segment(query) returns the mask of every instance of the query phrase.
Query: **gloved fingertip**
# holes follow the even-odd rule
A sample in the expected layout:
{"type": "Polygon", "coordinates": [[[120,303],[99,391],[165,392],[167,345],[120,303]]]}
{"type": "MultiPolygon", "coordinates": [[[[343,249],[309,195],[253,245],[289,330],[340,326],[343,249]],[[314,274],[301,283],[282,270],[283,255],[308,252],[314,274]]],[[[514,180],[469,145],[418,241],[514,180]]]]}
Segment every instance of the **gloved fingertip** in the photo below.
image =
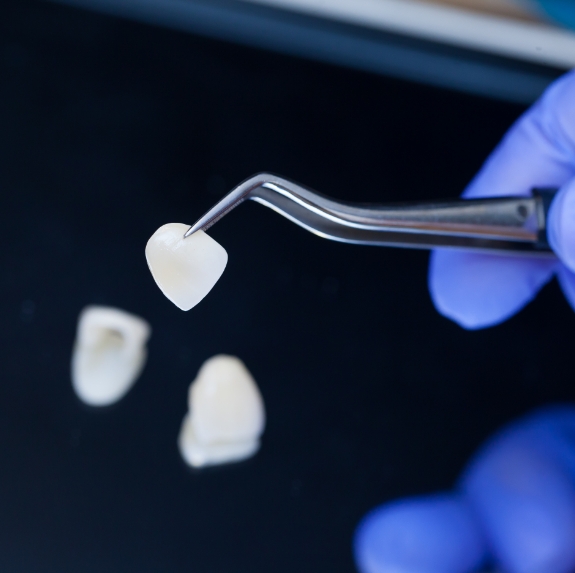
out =
{"type": "Polygon", "coordinates": [[[565,266],[566,265],[561,264],[557,271],[557,278],[564,295],[571,307],[575,310],[575,273],[565,266]]]}
{"type": "Polygon", "coordinates": [[[441,494],[427,497],[407,499],[381,506],[369,513],[358,526],[354,541],[355,560],[360,573],[466,573],[478,568],[485,556],[485,546],[483,538],[466,503],[458,496],[450,494],[441,494]]]}
{"type": "Polygon", "coordinates": [[[569,270],[575,272],[575,177],[560,189],[553,201],[548,214],[547,225],[548,240],[553,250],[569,270]]]}
{"type": "Polygon", "coordinates": [[[485,533],[497,564],[508,573],[571,573],[575,568],[575,488],[569,470],[564,463],[565,443],[561,433],[566,421],[571,425],[572,413],[558,411],[534,417],[532,421],[523,420],[498,435],[487,444],[471,462],[462,479],[462,490],[472,506],[485,533]]]}
{"type": "Polygon", "coordinates": [[[556,264],[553,260],[540,260],[473,253],[462,251],[438,250],[431,252],[428,281],[431,298],[437,310],[443,315],[468,330],[478,329],[496,325],[506,320],[532,300],[542,286],[552,277],[556,264]]]}

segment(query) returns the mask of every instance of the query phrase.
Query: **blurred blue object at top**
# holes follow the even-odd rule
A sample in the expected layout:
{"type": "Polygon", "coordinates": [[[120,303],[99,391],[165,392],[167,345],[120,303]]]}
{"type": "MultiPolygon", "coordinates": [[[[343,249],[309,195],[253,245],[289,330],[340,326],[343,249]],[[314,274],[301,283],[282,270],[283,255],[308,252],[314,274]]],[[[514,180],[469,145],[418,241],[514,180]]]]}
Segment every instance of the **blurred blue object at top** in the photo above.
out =
{"type": "Polygon", "coordinates": [[[563,24],[575,29],[575,0],[539,0],[539,3],[547,14],[557,21],[563,24]]]}

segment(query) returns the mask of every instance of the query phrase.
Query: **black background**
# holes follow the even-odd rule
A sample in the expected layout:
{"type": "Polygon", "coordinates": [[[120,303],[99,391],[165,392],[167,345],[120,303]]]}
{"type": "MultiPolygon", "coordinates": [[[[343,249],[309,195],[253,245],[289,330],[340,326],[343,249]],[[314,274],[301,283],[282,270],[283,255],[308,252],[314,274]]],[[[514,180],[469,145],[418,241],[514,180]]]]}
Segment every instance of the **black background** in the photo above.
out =
{"type": "Polygon", "coordinates": [[[344,245],[321,240],[256,204],[245,204],[210,232],[229,251],[229,266],[212,293],[196,309],[184,314],[162,296],[147,270],[143,246],[157,227],[168,222],[191,223],[237,182],[262,169],[285,175],[332,196],[357,201],[382,201],[457,196],[513,120],[523,111],[521,107],[304,61],[43,3],[21,2],[0,7],[0,569],[4,572],[106,573],[188,571],[200,573],[352,572],[351,537],[358,520],[371,506],[399,496],[450,488],[471,452],[498,426],[538,405],[575,397],[571,363],[575,339],[575,318],[554,282],[531,305],[501,327],[468,333],[436,314],[426,293],[427,253],[344,245]],[[249,462],[198,472],[186,469],[175,443],[186,405],[187,389],[203,360],[221,351],[242,357],[258,381],[267,406],[268,424],[260,453],[249,462]],[[86,408],[74,397],[69,378],[69,363],[78,312],[89,303],[113,305],[144,316],[153,326],[148,365],[133,390],[116,406],[100,410],[86,408]]]}

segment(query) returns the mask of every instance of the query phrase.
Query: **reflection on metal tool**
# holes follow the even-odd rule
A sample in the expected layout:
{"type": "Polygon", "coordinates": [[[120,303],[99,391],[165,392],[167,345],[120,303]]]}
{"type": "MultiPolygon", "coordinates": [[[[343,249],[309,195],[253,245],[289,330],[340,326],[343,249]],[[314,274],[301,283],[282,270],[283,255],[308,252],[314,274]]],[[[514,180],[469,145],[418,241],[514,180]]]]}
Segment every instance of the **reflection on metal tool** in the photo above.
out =
{"type": "Polygon", "coordinates": [[[546,225],[547,213],[556,189],[535,189],[531,196],[452,200],[378,205],[358,204],[336,201],[279,176],[263,173],[248,179],[236,187],[205,214],[185,234],[185,238],[199,230],[206,230],[246,199],[250,199],[269,207],[293,222],[319,236],[346,243],[414,248],[454,248],[494,253],[544,257],[554,256],[547,241],[546,225]]]}

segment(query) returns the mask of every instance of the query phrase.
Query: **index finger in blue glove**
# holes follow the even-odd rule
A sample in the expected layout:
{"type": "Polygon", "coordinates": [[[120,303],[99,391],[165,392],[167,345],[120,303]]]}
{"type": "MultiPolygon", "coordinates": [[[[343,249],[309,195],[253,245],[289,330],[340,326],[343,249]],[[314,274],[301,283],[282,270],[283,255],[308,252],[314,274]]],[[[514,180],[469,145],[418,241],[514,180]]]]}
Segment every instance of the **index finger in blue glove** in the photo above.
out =
{"type": "Polygon", "coordinates": [[[533,105],[511,128],[490,156],[462,195],[467,198],[514,195],[527,195],[533,187],[560,187],[575,175],[575,69],[553,83],[538,102],[533,105]]]}
{"type": "MultiPolygon", "coordinates": [[[[566,75],[551,86],[540,100],[518,120],[492,154],[463,194],[468,198],[509,195],[527,195],[533,187],[564,186],[575,174],[575,71],[566,75]]],[[[539,290],[552,276],[556,266],[550,261],[504,258],[488,256],[438,250],[432,253],[429,276],[429,288],[433,301],[440,312],[466,328],[480,328],[500,323],[519,310],[533,298],[539,290]],[[483,279],[477,282],[469,280],[470,274],[477,278],[479,271],[483,279]],[[508,272],[501,273],[503,266],[509,266],[508,272]]],[[[571,235],[575,236],[575,222],[556,207],[554,202],[550,219],[553,228],[562,222],[561,232],[554,233],[559,239],[554,242],[560,256],[566,257],[567,248],[561,249],[561,245],[571,245],[571,235]]],[[[573,267],[575,270],[575,243],[573,243],[573,267]]],[[[565,201],[562,205],[571,205],[570,201],[565,201]]]]}

